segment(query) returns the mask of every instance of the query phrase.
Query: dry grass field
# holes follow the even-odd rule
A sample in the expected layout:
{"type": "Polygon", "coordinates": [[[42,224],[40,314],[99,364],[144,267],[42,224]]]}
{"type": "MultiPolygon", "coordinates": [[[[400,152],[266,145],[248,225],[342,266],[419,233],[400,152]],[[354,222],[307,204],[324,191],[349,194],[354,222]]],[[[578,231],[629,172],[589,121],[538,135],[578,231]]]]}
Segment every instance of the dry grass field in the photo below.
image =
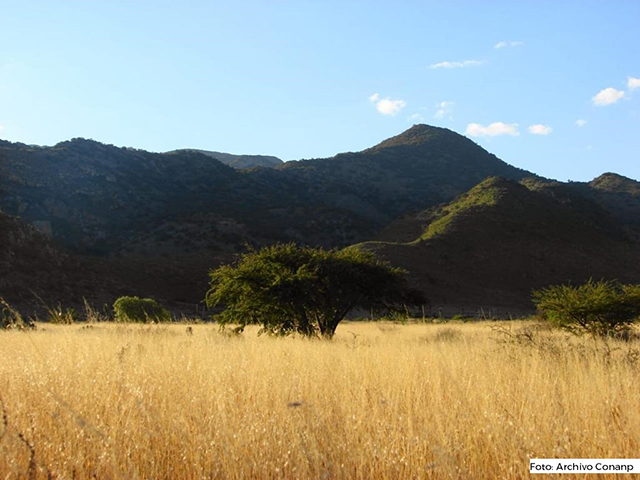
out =
{"type": "Polygon", "coordinates": [[[153,326],[100,324],[61,326],[42,325],[36,332],[0,332],[0,479],[33,478],[161,479],[240,478],[328,479],[333,478],[389,479],[410,478],[510,479],[527,478],[529,458],[636,458],[640,456],[640,342],[595,342],[589,338],[571,338],[522,322],[496,324],[442,324],[342,323],[333,342],[256,336],[256,329],[237,337],[220,333],[215,325],[194,325],[189,335],[185,325],[153,326]]]}

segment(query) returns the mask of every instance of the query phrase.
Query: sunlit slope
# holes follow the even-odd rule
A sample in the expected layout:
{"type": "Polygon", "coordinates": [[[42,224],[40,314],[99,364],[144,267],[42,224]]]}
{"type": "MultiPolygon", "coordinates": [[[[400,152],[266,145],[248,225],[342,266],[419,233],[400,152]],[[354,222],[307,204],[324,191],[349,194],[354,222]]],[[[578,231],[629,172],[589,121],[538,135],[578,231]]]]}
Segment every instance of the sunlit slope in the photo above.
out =
{"type": "Polygon", "coordinates": [[[380,241],[361,244],[357,247],[373,251],[393,264],[408,269],[414,282],[431,298],[432,307],[444,306],[472,311],[482,308],[497,308],[505,312],[531,309],[530,294],[532,289],[560,282],[579,282],[592,278],[614,278],[624,281],[640,281],[640,266],[637,261],[638,246],[619,221],[594,202],[565,186],[525,182],[536,189],[503,178],[493,177],[484,181],[452,202],[412,216],[407,216],[390,225],[380,236],[380,241]]]}

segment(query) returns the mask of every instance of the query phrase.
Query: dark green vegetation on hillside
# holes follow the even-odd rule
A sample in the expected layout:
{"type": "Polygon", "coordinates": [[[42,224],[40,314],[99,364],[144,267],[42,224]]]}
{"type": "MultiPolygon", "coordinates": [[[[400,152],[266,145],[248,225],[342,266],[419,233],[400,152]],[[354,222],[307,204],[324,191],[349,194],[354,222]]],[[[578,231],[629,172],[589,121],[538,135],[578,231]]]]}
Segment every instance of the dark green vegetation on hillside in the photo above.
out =
{"type": "MultiPolygon", "coordinates": [[[[431,305],[529,307],[528,290],[550,284],[592,277],[636,279],[635,255],[640,229],[640,195],[637,181],[607,173],[590,183],[561,183],[549,181],[506,164],[468,139],[447,129],[418,125],[363,152],[339,154],[332,158],[290,162],[271,168],[233,169],[207,154],[189,150],[160,154],[77,139],[46,148],[0,141],[0,209],[45,233],[34,245],[3,261],[3,283],[13,290],[8,300],[22,299],[29,287],[58,300],[54,286],[63,283],[67,298],[98,297],[111,304],[118,295],[142,295],[174,302],[198,302],[206,290],[208,269],[229,261],[248,244],[259,246],[291,241],[307,245],[338,248],[375,239],[384,243],[365,246],[409,271],[413,280],[432,300],[431,305]],[[503,177],[500,184],[481,184],[487,177],[503,177]],[[29,260],[30,250],[51,259],[29,260]],[[28,263],[38,264],[37,272],[28,268],[28,263]]],[[[13,222],[8,230],[24,229],[13,222]]]]}
{"type": "MultiPolygon", "coordinates": [[[[54,287],[54,278],[46,282],[39,281],[39,275],[44,271],[59,271],[64,264],[70,262],[69,257],[61,253],[45,235],[39,232],[33,227],[25,223],[18,218],[9,216],[0,211],[0,295],[9,298],[18,298],[26,294],[28,288],[49,290],[54,287]]],[[[42,290],[37,293],[44,293],[42,290]]]]}
{"type": "Polygon", "coordinates": [[[261,155],[235,155],[226,153],[193,149],[184,149],[180,150],[176,150],[166,153],[171,153],[194,152],[203,154],[214,158],[227,165],[237,169],[244,169],[258,167],[263,167],[272,168],[280,165],[284,162],[278,157],[261,155]]]}

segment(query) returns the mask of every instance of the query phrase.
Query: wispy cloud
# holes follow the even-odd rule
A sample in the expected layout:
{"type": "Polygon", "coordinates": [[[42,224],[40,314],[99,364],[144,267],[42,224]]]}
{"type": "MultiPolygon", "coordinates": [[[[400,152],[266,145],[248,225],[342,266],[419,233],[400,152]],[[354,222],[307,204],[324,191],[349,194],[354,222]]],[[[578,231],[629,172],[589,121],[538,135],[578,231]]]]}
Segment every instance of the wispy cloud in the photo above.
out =
{"type": "Polygon", "coordinates": [[[369,97],[370,102],[374,103],[378,112],[385,115],[389,115],[393,116],[400,112],[408,104],[402,100],[393,100],[389,98],[380,98],[379,93],[375,93],[369,97]]]}
{"type": "Polygon", "coordinates": [[[407,120],[411,122],[415,122],[419,123],[424,122],[424,118],[421,114],[417,113],[413,113],[413,114],[409,116],[407,120]]]}
{"type": "Polygon", "coordinates": [[[0,131],[4,130],[5,127],[1,125],[0,126],[0,131]]]}
{"type": "Polygon", "coordinates": [[[507,47],[516,47],[521,46],[525,43],[521,41],[501,41],[494,45],[494,49],[499,49],[507,47]]]}
{"type": "Polygon", "coordinates": [[[467,60],[463,61],[445,61],[438,63],[436,63],[429,66],[433,69],[444,68],[450,69],[457,68],[462,68],[473,67],[482,65],[485,61],[473,60],[467,60]]]}
{"type": "Polygon", "coordinates": [[[627,84],[628,88],[630,91],[640,87],[640,78],[628,77],[628,81],[627,84]]]}
{"type": "Polygon", "coordinates": [[[625,92],[611,87],[599,91],[592,99],[593,104],[597,106],[605,106],[610,105],[615,103],[619,100],[625,96],[625,92]]]}
{"type": "Polygon", "coordinates": [[[587,124],[587,121],[583,119],[578,119],[575,123],[576,126],[581,127],[582,127],[587,124]]]}
{"type": "Polygon", "coordinates": [[[532,134],[537,135],[541,135],[546,136],[553,132],[552,128],[546,125],[542,124],[536,124],[528,127],[528,131],[532,134]]]}
{"type": "Polygon", "coordinates": [[[438,119],[442,119],[446,117],[452,120],[452,114],[453,110],[454,102],[448,101],[443,101],[436,104],[437,110],[435,114],[434,113],[434,118],[438,119]]]}
{"type": "Polygon", "coordinates": [[[475,137],[483,137],[487,136],[491,137],[503,135],[519,136],[518,128],[518,124],[515,123],[511,124],[506,124],[502,122],[496,122],[486,126],[476,123],[469,123],[464,134],[475,137]]]}

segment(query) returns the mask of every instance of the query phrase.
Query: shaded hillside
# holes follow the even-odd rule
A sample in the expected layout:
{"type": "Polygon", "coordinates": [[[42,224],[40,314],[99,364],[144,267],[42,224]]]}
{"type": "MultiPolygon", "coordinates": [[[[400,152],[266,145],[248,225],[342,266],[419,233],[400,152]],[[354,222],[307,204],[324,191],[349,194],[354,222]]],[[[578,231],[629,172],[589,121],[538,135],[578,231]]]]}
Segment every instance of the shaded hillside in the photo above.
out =
{"type": "Polygon", "coordinates": [[[277,168],[293,177],[302,178],[307,181],[312,192],[319,195],[336,205],[344,205],[363,210],[382,224],[386,224],[409,210],[417,210],[448,201],[490,176],[500,176],[516,180],[535,175],[507,164],[465,137],[447,129],[422,125],[416,125],[403,133],[362,152],[340,154],[332,158],[288,162],[277,168]]]}
{"type": "Polygon", "coordinates": [[[236,170],[202,153],[187,151],[160,154],[102,144],[91,140],[76,139],[48,147],[37,147],[0,141],[0,207],[49,232],[57,243],[75,251],[91,254],[152,256],[236,251],[246,242],[261,244],[292,240],[314,245],[342,246],[370,238],[390,221],[408,210],[422,209],[450,199],[490,175],[502,175],[519,180],[527,173],[508,165],[464,137],[445,129],[421,125],[364,152],[338,155],[334,158],[286,163],[275,169],[236,170]]]}
{"type": "Polygon", "coordinates": [[[19,218],[8,216],[0,210],[0,296],[10,301],[31,297],[31,301],[36,299],[32,291],[39,295],[48,292],[64,293],[65,269],[71,267],[73,263],[67,256],[58,251],[49,239],[33,227],[25,224],[19,218]]]}
{"type": "Polygon", "coordinates": [[[433,309],[474,312],[481,308],[513,313],[531,310],[530,293],[532,289],[556,283],[585,281],[590,278],[614,278],[629,282],[640,282],[640,264],[637,260],[640,249],[616,218],[590,199],[576,194],[572,188],[558,184],[538,184],[539,189],[532,189],[512,181],[494,177],[486,180],[448,204],[400,220],[389,226],[382,236],[390,239],[396,225],[401,229],[398,238],[420,231],[411,242],[397,243],[385,241],[363,243],[357,247],[373,251],[393,264],[407,269],[416,285],[426,292],[433,309]]]}
{"type": "Polygon", "coordinates": [[[233,256],[186,255],[170,258],[166,257],[113,259],[68,254],[60,251],[47,236],[18,218],[9,216],[0,211],[0,296],[26,312],[43,312],[46,306],[54,306],[60,303],[81,308],[85,297],[95,306],[112,305],[116,298],[122,295],[138,295],[156,298],[170,307],[189,304],[189,309],[193,310],[193,305],[201,302],[208,279],[208,270],[216,266],[222,261],[230,262],[233,256]]]}
{"type": "Polygon", "coordinates": [[[197,152],[212,157],[227,165],[237,169],[242,169],[258,167],[272,168],[282,164],[282,160],[274,156],[258,155],[237,155],[219,152],[193,149],[182,149],[180,150],[176,150],[166,153],[197,152]]]}
{"type": "Polygon", "coordinates": [[[40,265],[44,268],[55,268],[63,263],[64,257],[52,244],[48,238],[33,227],[25,224],[18,218],[7,215],[0,210],[0,272],[4,275],[0,276],[0,287],[7,287],[11,282],[8,273],[18,266],[26,271],[30,270],[29,263],[35,267],[40,265]]]}
{"type": "MultiPolygon", "coordinates": [[[[582,205],[586,211],[592,203],[595,203],[618,220],[629,236],[640,240],[640,182],[614,173],[604,173],[590,182],[571,182],[567,183],[529,178],[523,181],[531,189],[550,195],[566,204],[582,205]]],[[[593,215],[597,215],[598,210],[591,210],[593,215]]]]}
{"type": "Polygon", "coordinates": [[[132,254],[152,257],[157,255],[236,250],[245,242],[262,243],[291,240],[309,241],[324,245],[361,239],[375,231],[376,224],[353,210],[324,204],[320,199],[312,197],[303,183],[270,169],[238,171],[202,154],[191,152],[160,154],[105,145],[91,140],[76,139],[50,147],[36,147],[0,141],[0,205],[4,210],[51,232],[54,241],[76,252],[101,255],[132,254]]]}
{"type": "Polygon", "coordinates": [[[636,236],[640,239],[640,182],[614,173],[605,173],[592,181],[588,184],[590,196],[596,201],[609,211],[632,230],[636,236]]]}

